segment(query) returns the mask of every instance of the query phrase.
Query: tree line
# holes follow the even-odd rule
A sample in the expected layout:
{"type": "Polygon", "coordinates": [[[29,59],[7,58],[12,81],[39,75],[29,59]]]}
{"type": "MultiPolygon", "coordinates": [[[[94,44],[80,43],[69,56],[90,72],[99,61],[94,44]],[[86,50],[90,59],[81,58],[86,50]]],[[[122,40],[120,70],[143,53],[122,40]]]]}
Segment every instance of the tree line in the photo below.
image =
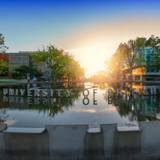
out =
{"type": "MultiPolygon", "coordinates": [[[[41,65],[39,66],[46,64],[50,75],[49,79],[55,84],[61,81],[67,81],[68,85],[74,82],[82,80],[84,76],[84,70],[81,66],[78,61],[77,61],[68,53],[67,53],[63,50],[59,49],[52,45],[47,46],[47,47],[29,54],[30,64],[29,66],[22,66],[18,67],[13,70],[13,76],[16,78],[26,78],[27,73],[28,74],[38,76],[42,76],[42,74],[36,67],[36,65],[41,65]]],[[[8,59],[3,59],[1,54],[0,61],[0,74],[5,72],[5,76],[7,72],[8,74],[8,70],[9,64],[8,59]]],[[[0,53],[4,53],[5,53],[6,49],[4,37],[1,33],[0,36],[0,53]]]]}
{"type": "Polygon", "coordinates": [[[70,84],[77,81],[81,81],[84,76],[84,70],[81,66],[78,61],[77,61],[68,53],[63,50],[57,49],[55,46],[51,45],[47,47],[45,47],[47,48],[37,52],[36,52],[31,55],[32,57],[32,62],[35,63],[41,63],[46,62],[50,72],[51,81],[56,84],[58,82],[66,80],[68,83],[69,84],[70,84]]]}
{"type": "MultiPolygon", "coordinates": [[[[0,74],[6,75],[8,72],[8,58],[3,54],[0,56],[0,74]]],[[[0,53],[3,53],[9,48],[5,45],[5,36],[4,38],[3,34],[0,33],[0,53]]]]}
{"type": "Polygon", "coordinates": [[[157,36],[152,35],[148,38],[142,37],[138,37],[134,40],[130,40],[126,43],[120,43],[115,53],[114,53],[109,61],[107,61],[107,64],[110,76],[113,78],[109,81],[118,88],[120,85],[120,78],[124,69],[128,69],[129,71],[130,76],[130,80],[129,80],[131,88],[132,88],[133,76],[132,77],[133,68],[136,66],[144,65],[146,69],[151,69],[155,71],[155,72],[159,72],[160,70],[160,48],[159,50],[160,38],[157,36]],[[152,56],[151,61],[147,61],[146,58],[143,53],[144,53],[144,49],[149,46],[152,50],[153,55],[152,56]]]}

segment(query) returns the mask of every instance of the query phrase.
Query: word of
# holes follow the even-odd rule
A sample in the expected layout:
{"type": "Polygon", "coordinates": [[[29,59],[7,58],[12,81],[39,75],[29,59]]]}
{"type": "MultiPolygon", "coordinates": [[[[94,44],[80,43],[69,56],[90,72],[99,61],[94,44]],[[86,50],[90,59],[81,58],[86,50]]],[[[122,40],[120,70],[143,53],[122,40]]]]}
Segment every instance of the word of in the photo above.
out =
{"type": "MultiPolygon", "coordinates": [[[[84,96],[83,100],[83,104],[86,105],[88,105],[90,103],[90,99],[88,98],[90,93],[89,90],[90,89],[85,89],[83,92],[83,96],[84,96]]],[[[97,101],[95,96],[97,92],[97,89],[93,89],[93,105],[97,105],[97,101]]]]}

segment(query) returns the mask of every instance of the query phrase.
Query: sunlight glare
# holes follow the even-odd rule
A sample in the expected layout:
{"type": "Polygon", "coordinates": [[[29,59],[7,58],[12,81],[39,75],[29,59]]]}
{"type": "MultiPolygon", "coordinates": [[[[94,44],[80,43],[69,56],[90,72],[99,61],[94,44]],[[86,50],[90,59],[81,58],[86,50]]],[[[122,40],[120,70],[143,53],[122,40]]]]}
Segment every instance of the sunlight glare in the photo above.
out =
{"type": "Polygon", "coordinates": [[[110,56],[113,52],[107,45],[98,44],[94,44],[92,45],[86,46],[79,48],[75,48],[68,51],[80,62],[80,63],[85,70],[86,77],[88,77],[95,74],[96,73],[101,70],[106,70],[106,66],[105,62],[110,56]]]}

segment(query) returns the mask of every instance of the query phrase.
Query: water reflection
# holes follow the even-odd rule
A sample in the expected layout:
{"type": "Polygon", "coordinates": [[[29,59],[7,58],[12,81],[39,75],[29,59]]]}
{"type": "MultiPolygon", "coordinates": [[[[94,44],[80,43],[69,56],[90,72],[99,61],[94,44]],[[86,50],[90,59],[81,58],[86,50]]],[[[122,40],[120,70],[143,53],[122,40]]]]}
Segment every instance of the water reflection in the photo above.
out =
{"type": "Polygon", "coordinates": [[[0,99],[0,119],[2,120],[7,119],[7,112],[8,108],[12,110],[16,109],[23,110],[38,110],[39,114],[40,112],[49,114],[47,115],[52,117],[54,116],[58,113],[64,112],[67,108],[73,105],[75,101],[76,100],[78,99],[82,90],[82,88],[73,88],[75,89],[70,89],[71,96],[69,97],[67,97],[63,96],[65,94],[66,90],[61,89],[61,92],[62,96],[57,96],[51,98],[43,97],[28,97],[10,96],[1,96],[0,99]]]}
{"type": "Polygon", "coordinates": [[[119,113],[122,117],[126,117],[127,116],[129,117],[131,121],[135,120],[139,121],[154,120],[158,118],[158,114],[160,111],[160,104],[159,97],[155,96],[144,96],[134,95],[133,97],[129,97],[125,95],[114,95],[112,101],[113,103],[116,107],[119,113]]]}
{"type": "Polygon", "coordinates": [[[7,96],[0,96],[0,119],[10,121],[12,125],[18,126],[35,127],[39,127],[43,126],[47,124],[103,124],[122,123],[126,123],[132,121],[142,121],[160,119],[160,106],[159,97],[144,96],[140,96],[136,95],[131,98],[124,95],[117,94],[112,94],[110,90],[102,87],[100,88],[93,86],[85,86],[85,88],[73,88],[69,89],[71,93],[69,97],[64,96],[66,91],[66,88],[61,88],[61,96],[55,94],[54,97],[41,97],[7,96]],[[84,103],[84,99],[88,104],[84,103]]]}

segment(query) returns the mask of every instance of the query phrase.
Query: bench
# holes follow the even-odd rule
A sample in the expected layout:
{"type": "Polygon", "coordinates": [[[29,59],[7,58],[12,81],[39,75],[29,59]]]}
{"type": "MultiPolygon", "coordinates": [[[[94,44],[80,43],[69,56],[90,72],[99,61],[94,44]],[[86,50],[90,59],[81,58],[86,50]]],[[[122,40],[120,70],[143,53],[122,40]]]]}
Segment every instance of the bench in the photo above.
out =
{"type": "Polygon", "coordinates": [[[94,134],[102,132],[101,131],[101,129],[99,128],[88,128],[87,133],[94,134]]]}
{"type": "Polygon", "coordinates": [[[23,128],[17,127],[19,128],[15,127],[9,127],[3,132],[8,133],[15,133],[30,134],[40,134],[45,133],[43,132],[47,129],[43,128],[23,128]]]}
{"type": "Polygon", "coordinates": [[[100,133],[101,133],[101,129],[100,125],[96,124],[91,124],[88,126],[87,133],[93,134],[100,133]]]}
{"type": "Polygon", "coordinates": [[[118,123],[117,127],[117,131],[120,132],[139,132],[140,130],[140,128],[138,124],[136,123],[127,123],[123,125],[119,125],[118,123]]]}

